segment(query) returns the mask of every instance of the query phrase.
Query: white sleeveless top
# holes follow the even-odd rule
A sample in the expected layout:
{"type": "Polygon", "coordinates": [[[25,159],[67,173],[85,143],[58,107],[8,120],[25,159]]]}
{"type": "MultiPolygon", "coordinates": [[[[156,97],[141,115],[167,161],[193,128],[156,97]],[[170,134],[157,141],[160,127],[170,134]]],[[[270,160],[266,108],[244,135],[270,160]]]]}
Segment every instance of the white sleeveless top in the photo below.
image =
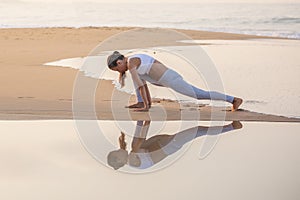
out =
{"type": "Polygon", "coordinates": [[[144,54],[136,54],[131,56],[127,58],[129,59],[134,58],[140,58],[141,62],[140,66],[136,69],[138,74],[141,75],[149,74],[149,72],[153,63],[154,63],[155,59],[152,57],[148,55],[144,54]]]}
{"type": "Polygon", "coordinates": [[[145,169],[149,168],[154,165],[154,163],[150,155],[151,154],[146,152],[144,153],[136,153],[138,156],[140,160],[141,164],[141,165],[137,167],[135,168],[141,169],[145,169]]]}

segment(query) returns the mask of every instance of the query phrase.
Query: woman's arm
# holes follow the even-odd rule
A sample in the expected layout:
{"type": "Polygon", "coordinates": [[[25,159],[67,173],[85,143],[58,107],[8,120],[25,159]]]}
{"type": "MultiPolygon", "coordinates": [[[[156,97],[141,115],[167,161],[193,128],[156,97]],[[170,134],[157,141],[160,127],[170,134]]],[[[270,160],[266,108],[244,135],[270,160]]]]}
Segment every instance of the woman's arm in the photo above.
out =
{"type": "Polygon", "coordinates": [[[138,152],[138,151],[143,143],[145,142],[147,134],[149,129],[150,123],[150,121],[146,121],[143,123],[143,121],[139,121],[136,123],[138,123],[136,128],[136,132],[132,141],[131,147],[133,152],[138,152]],[[139,124],[140,123],[141,123],[143,124],[139,124]]]}
{"type": "Polygon", "coordinates": [[[146,84],[144,85],[140,87],[139,86],[139,91],[143,100],[144,106],[143,108],[138,108],[134,110],[136,111],[145,112],[149,110],[149,104],[150,106],[149,99],[147,91],[147,86],[146,84]]]}
{"type": "Polygon", "coordinates": [[[148,101],[148,105],[150,109],[152,102],[151,97],[147,84],[145,84],[146,96],[148,101]]]}
{"type": "Polygon", "coordinates": [[[145,81],[143,81],[140,79],[136,69],[139,66],[140,62],[139,60],[133,58],[129,60],[128,64],[128,68],[131,74],[131,76],[136,86],[137,87],[138,87],[140,94],[143,100],[144,106],[143,108],[139,108],[134,111],[147,111],[149,110],[149,106],[150,94],[147,86],[145,81]]]}

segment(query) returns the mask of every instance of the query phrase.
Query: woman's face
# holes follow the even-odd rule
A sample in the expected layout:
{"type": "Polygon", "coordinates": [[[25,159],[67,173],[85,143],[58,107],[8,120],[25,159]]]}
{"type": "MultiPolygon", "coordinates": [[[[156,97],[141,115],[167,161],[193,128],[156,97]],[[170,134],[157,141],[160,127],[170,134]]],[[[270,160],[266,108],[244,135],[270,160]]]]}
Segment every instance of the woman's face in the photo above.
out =
{"type": "Polygon", "coordinates": [[[117,66],[110,68],[114,71],[118,71],[119,73],[123,73],[127,71],[128,67],[127,69],[127,63],[125,58],[122,60],[118,60],[117,62],[117,66]]]}

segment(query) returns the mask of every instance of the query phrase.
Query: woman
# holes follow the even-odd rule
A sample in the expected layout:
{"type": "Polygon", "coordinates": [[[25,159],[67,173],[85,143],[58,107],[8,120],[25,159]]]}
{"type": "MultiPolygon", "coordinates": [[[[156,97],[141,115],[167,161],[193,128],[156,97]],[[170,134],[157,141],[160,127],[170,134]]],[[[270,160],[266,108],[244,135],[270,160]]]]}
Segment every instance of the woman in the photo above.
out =
{"type": "Polygon", "coordinates": [[[209,132],[210,135],[216,134],[220,134],[234,130],[242,128],[242,124],[238,121],[234,121],[230,124],[223,126],[206,127],[202,126],[198,126],[183,130],[177,133],[172,135],[164,134],[155,135],[150,138],[146,139],[148,131],[150,125],[150,121],[137,121],[134,137],[132,141],[130,153],[127,149],[127,145],[125,141],[125,135],[122,131],[119,140],[120,149],[110,152],[107,156],[107,161],[110,166],[117,170],[127,164],[132,167],[139,169],[145,169],[149,168],[163,160],[167,157],[175,153],[181,149],[184,145],[192,141],[197,138],[205,135],[209,132]]]}
{"type": "Polygon", "coordinates": [[[168,68],[157,60],[150,56],[145,54],[136,54],[129,57],[126,57],[118,52],[119,51],[114,51],[107,59],[107,64],[110,69],[114,71],[118,71],[120,73],[119,80],[123,80],[126,71],[129,70],[131,74],[134,84],[140,95],[142,99],[143,103],[137,104],[130,107],[137,107],[136,111],[141,111],[143,112],[148,111],[151,106],[151,97],[146,82],[147,81],[153,84],[162,86],[170,88],[177,92],[187,96],[192,97],[198,99],[204,99],[221,100],[229,102],[233,105],[232,111],[236,111],[241,104],[244,101],[240,98],[222,94],[217,92],[209,92],[195,87],[186,82],[178,73],[173,70],[168,68]]]}

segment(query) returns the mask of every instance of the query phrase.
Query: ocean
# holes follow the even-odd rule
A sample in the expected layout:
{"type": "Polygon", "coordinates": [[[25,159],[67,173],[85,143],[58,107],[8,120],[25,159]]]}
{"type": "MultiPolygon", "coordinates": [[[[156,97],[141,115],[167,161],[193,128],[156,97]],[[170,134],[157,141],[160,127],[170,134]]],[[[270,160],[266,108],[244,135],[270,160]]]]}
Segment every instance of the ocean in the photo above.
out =
{"type": "Polygon", "coordinates": [[[106,26],[113,27],[149,27],[172,28],[234,33],[259,35],[266,36],[276,36],[286,38],[291,38],[300,39],[300,4],[232,4],[206,4],[200,3],[196,4],[186,3],[163,4],[153,3],[144,4],[140,3],[123,3],[113,4],[89,2],[85,3],[80,2],[66,3],[43,3],[20,1],[2,1],[0,4],[0,28],[25,28],[48,27],[102,27],[106,26]]]}

